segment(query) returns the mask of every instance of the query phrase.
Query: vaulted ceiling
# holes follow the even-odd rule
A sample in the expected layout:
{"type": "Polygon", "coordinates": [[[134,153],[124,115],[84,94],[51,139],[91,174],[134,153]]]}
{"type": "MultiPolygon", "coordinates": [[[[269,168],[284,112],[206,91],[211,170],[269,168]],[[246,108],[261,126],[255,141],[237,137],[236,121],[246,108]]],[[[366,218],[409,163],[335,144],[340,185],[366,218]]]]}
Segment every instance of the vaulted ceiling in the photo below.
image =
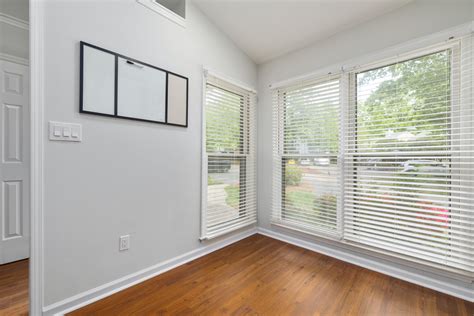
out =
{"type": "Polygon", "coordinates": [[[342,31],[398,8],[413,0],[192,0],[210,20],[225,33],[244,51],[257,63],[263,63],[274,58],[304,47],[342,31]]]}

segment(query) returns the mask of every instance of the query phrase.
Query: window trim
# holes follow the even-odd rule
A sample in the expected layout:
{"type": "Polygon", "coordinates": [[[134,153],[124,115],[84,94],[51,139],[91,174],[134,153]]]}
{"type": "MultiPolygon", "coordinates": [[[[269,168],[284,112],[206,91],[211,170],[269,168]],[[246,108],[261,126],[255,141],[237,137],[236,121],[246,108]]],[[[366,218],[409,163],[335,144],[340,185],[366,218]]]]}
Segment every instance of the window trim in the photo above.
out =
{"type": "MultiPolygon", "coordinates": [[[[459,51],[461,46],[461,39],[457,39],[449,42],[436,45],[432,45],[424,49],[419,49],[405,53],[399,54],[391,58],[386,58],[382,60],[357,67],[346,73],[349,77],[349,90],[351,95],[348,100],[348,107],[347,112],[353,112],[356,117],[357,106],[356,93],[356,82],[357,74],[403,62],[444,51],[449,49],[453,53],[459,51]]],[[[391,251],[380,247],[370,245],[345,238],[345,231],[343,231],[343,242],[359,248],[367,249],[377,253],[382,253],[393,258],[405,258],[410,262],[418,262],[438,268],[442,271],[455,271],[455,273],[462,275],[470,275],[472,272],[458,268],[449,265],[445,265],[411,255],[395,251],[391,251]]],[[[355,140],[357,134],[353,131],[346,131],[348,138],[355,140]]],[[[454,97],[455,89],[451,89],[451,99],[455,100],[458,98],[454,97]]],[[[344,168],[348,168],[346,160],[344,161],[344,168]]],[[[357,128],[357,124],[353,124],[353,128],[357,128]]],[[[451,72],[451,75],[458,75],[458,74],[451,72]]],[[[357,179],[356,173],[353,179],[357,179]]],[[[451,63],[454,61],[452,56],[451,63]]],[[[453,84],[452,79],[450,84],[453,84]]]]}
{"type": "Polygon", "coordinates": [[[345,69],[349,69],[345,72],[356,74],[389,66],[394,64],[403,62],[429,55],[449,49],[453,49],[460,46],[460,42],[462,38],[454,38],[442,43],[433,44],[428,46],[410,50],[396,54],[390,57],[386,57],[381,59],[377,59],[376,61],[367,63],[360,65],[344,68],[345,69]]]}
{"type": "MultiPolygon", "coordinates": [[[[452,31],[459,36],[454,37],[448,32],[443,32],[419,41],[415,41],[386,50],[374,55],[366,56],[361,59],[367,62],[359,64],[353,63],[351,67],[329,67],[310,74],[283,81],[270,85],[270,89],[275,91],[296,85],[306,81],[310,82],[325,78],[329,75],[341,75],[341,119],[349,119],[351,106],[350,102],[351,96],[355,91],[350,78],[352,74],[388,65],[389,63],[400,62],[447,49],[454,51],[460,51],[461,41],[468,36],[473,36],[472,40],[474,43],[474,36],[470,29],[466,31],[466,26],[462,26],[452,31]],[[448,41],[441,37],[449,35],[448,41]],[[329,69],[337,69],[337,71],[326,71],[329,69]],[[429,45],[423,46],[427,41],[429,45]],[[375,59],[375,62],[368,62],[375,59]]],[[[316,231],[299,226],[290,225],[274,221],[273,214],[274,202],[272,196],[272,204],[271,225],[315,237],[348,249],[399,264],[403,264],[412,267],[426,270],[439,275],[448,276],[457,280],[472,282],[474,278],[474,273],[469,271],[441,264],[420,258],[358,243],[344,239],[343,235],[340,237],[316,231]]],[[[341,130],[341,143],[345,138],[347,131],[341,130]]],[[[344,231],[343,213],[341,217],[342,222],[341,227],[343,233],[344,231]]],[[[340,167],[346,168],[345,160],[343,159],[340,167]]],[[[341,120],[341,128],[345,128],[345,122],[341,120]]],[[[345,155],[345,149],[338,154],[345,155]]],[[[276,181],[271,179],[274,187],[276,181]]],[[[470,83],[474,83],[474,76],[470,83]]],[[[276,177],[274,171],[272,177],[276,177]]],[[[344,213],[344,204],[342,208],[344,213]]]]}
{"type": "Polygon", "coordinates": [[[368,66],[375,61],[380,62],[407,53],[425,49],[431,47],[458,41],[462,38],[474,32],[474,22],[469,22],[438,32],[386,48],[377,49],[373,52],[363,54],[354,58],[350,58],[337,63],[322,67],[306,73],[278,81],[270,83],[270,89],[275,89],[296,84],[300,82],[310,80],[330,74],[336,74],[346,72],[362,65],[368,66]]]}
{"type": "MultiPolygon", "coordinates": [[[[336,73],[317,77],[297,83],[273,89],[276,94],[278,111],[272,115],[278,115],[279,126],[273,126],[274,132],[278,132],[279,135],[278,150],[272,149],[273,167],[278,168],[278,179],[275,175],[275,169],[272,181],[274,186],[278,185],[279,189],[273,188],[271,223],[275,225],[299,231],[306,232],[319,236],[321,236],[336,240],[341,240],[342,236],[343,208],[343,197],[342,193],[343,185],[342,179],[343,175],[343,166],[341,159],[341,154],[342,124],[339,125],[339,134],[338,153],[337,157],[338,163],[337,169],[339,173],[336,179],[341,187],[341,192],[337,194],[336,223],[336,229],[333,231],[324,228],[314,229],[310,224],[293,220],[286,220],[283,218],[284,192],[284,178],[285,174],[284,162],[284,158],[303,157],[306,155],[290,154],[283,153],[284,147],[284,139],[283,135],[284,131],[284,115],[283,111],[285,95],[280,96],[280,93],[286,94],[289,89],[296,88],[306,85],[316,85],[335,80],[339,80],[339,97],[342,93],[343,85],[344,81],[342,73],[336,73]],[[274,203],[278,203],[278,207],[275,211],[274,203]],[[278,157],[275,156],[277,151],[278,157]],[[274,200],[278,198],[278,202],[274,200]]],[[[341,122],[343,99],[340,96],[339,112],[339,122],[341,122]]]]}
{"type": "MultiPolygon", "coordinates": [[[[207,220],[207,206],[208,184],[208,155],[206,145],[206,115],[205,111],[206,99],[206,93],[209,77],[214,78],[236,87],[245,91],[255,99],[254,103],[256,103],[257,94],[255,90],[238,81],[212,71],[207,68],[203,67],[202,78],[202,84],[201,133],[201,213],[200,241],[204,241],[230,233],[235,230],[256,224],[257,216],[255,212],[255,219],[241,222],[227,230],[214,235],[209,235],[206,228],[207,220]]],[[[249,171],[247,158],[253,158],[255,167],[255,195],[257,195],[256,178],[256,170],[257,158],[256,147],[251,153],[251,137],[250,132],[254,134],[253,137],[256,138],[256,126],[253,126],[254,131],[250,131],[251,126],[249,126],[251,118],[251,109],[246,107],[252,106],[251,102],[246,102],[246,97],[243,96],[244,102],[243,107],[248,109],[243,111],[248,114],[248,118],[244,120],[242,129],[244,142],[242,152],[231,156],[245,162],[245,176],[248,180],[249,171]],[[248,138],[248,142],[244,140],[248,138]]],[[[242,166],[240,166],[239,179],[239,183],[242,176],[242,166]]],[[[226,90],[226,88],[216,86],[216,88],[226,90]]],[[[256,104],[253,103],[254,111],[256,111],[256,104]]],[[[249,194],[248,187],[244,191],[249,194]]],[[[229,92],[239,94],[237,92],[229,91],[229,92]]],[[[239,201],[243,198],[239,195],[239,201]]],[[[246,196],[243,200],[247,200],[246,196]]]]}

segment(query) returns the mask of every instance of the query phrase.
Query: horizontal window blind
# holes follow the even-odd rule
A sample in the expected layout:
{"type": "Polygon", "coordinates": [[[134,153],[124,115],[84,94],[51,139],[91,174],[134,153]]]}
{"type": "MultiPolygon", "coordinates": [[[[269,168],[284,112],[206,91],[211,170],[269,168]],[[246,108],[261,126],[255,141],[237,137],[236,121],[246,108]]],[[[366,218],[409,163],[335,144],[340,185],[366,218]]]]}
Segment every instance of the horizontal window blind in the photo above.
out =
{"type": "Polygon", "coordinates": [[[204,119],[205,123],[205,152],[203,172],[205,186],[203,191],[202,234],[202,239],[209,239],[229,232],[256,222],[256,180],[255,131],[255,94],[208,74],[205,89],[204,119]]]}
{"type": "Polygon", "coordinates": [[[338,211],[341,188],[338,155],[339,151],[340,117],[340,77],[329,76],[320,80],[312,82],[304,82],[298,85],[273,90],[273,130],[273,204],[272,219],[273,223],[298,227],[306,230],[331,234],[336,234],[338,227],[338,211]]]}
{"type": "Polygon", "coordinates": [[[467,272],[473,272],[474,161],[473,150],[474,140],[472,94],[472,39],[469,37],[454,45],[420,56],[370,69],[350,73],[349,111],[346,120],[344,182],[344,236],[346,240],[434,263],[438,265],[467,272]]]}
{"type": "Polygon", "coordinates": [[[472,95],[473,83],[472,36],[441,45],[367,67],[355,67],[352,71],[278,88],[273,90],[273,164],[272,223],[293,229],[316,234],[325,233],[341,242],[471,276],[474,272],[474,114],[472,95]]]}

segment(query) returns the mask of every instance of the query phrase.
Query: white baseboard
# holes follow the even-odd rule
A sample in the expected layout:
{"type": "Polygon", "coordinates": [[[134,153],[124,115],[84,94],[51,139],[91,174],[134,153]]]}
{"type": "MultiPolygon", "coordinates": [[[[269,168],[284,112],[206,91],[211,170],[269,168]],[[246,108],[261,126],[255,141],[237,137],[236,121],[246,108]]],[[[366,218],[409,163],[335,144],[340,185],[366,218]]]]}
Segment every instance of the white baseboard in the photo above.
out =
{"type": "Polygon", "coordinates": [[[255,234],[258,229],[252,228],[211,244],[176,257],[147,268],[100,286],[76,295],[56,303],[47,306],[43,308],[43,315],[63,315],[111,295],[163,273],[191,261],[203,256],[255,234]]]}
{"type": "Polygon", "coordinates": [[[361,256],[352,254],[343,250],[300,239],[289,235],[258,227],[249,229],[240,233],[224,239],[212,244],[189,252],[134,273],[61,301],[47,306],[43,308],[43,315],[63,315],[142,282],[198,258],[206,255],[257,233],[316,252],[387,275],[412,283],[454,296],[473,302],[474,300],[472,287],[469,289],[424,275],[403,269],[395,264],[387,264],[361,256]]]}
{"type": "Polygon", "coordinates": [[[392,264],[388,264],[371,259],[349,253],[346,251],[307,241],[301,239],[277,232],[259,227],[257,230],[259,234],[295,245],[299,247],[323,254],[340,260],[399,279],[425,287],[469,301],[474,302],[474,290],[472,282],[469,286],[464,287],[431,277],[403,269],[403,267],[392,264]]]}

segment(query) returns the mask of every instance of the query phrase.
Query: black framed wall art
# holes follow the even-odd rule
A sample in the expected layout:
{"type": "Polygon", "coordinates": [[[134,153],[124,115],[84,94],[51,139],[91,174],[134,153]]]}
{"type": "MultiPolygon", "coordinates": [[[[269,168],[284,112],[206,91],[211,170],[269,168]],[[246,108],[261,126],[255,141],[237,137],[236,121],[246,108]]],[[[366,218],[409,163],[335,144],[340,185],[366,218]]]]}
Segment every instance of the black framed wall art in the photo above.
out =
{"type": "Polygon", "coordinates": [[[187,127],[188,123],[188,100],[189,82],[188,78],[183,76],[114,52],[80,41],[80,113],[84,113],[163,124],[187,127]]]}

